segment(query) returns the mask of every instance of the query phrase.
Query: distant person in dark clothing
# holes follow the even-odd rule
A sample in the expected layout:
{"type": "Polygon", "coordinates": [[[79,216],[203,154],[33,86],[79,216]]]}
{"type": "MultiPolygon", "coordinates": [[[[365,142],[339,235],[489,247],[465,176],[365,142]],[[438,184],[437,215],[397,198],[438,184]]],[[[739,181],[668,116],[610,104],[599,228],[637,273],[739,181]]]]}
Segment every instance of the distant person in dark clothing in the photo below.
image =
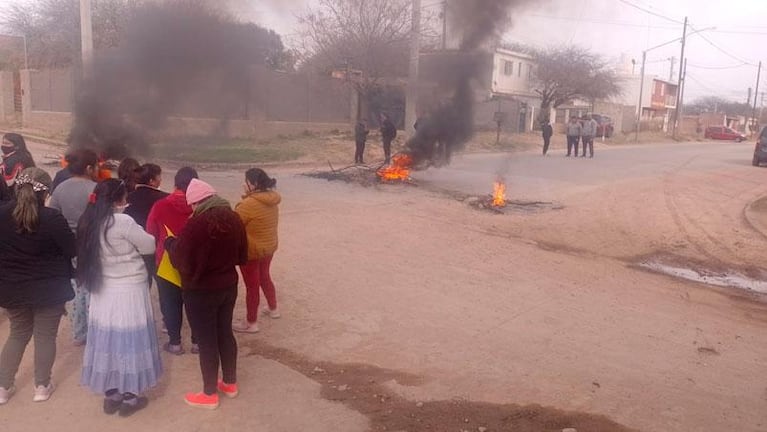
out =
{"type": "Polygon", "coordinates": [[[28,150],[24,139],[21,135],[14,133],[7,133],[3,136],[1,145],[2,153],[2,163],[0,163],[0,171],[8,187],[12,185],[13,181],[20,172],[29,167],[36,167],[31,154],[28,150]]]}
{"type": "Polygon", "coordinates": [[[369,132],[366,119],[360,119],[357,123],[355,127],[355,142],[356,146],[355,157],[355,163],[360,164],[364,164],[364,153],[366,141],[368,136],[369,132]]]}
{"type": "Polygon", "coordinates": [[[553,134],[553,129],[551,125],[547,120],[541,124],[542,128],[542,136],[544,141],[543,150],[543,155],[546,156],[550,145],[551,138],[553,134]]]}
{"type": "Polygon", "coordinates": [[[129,194],[136,189],[138,173],[141,167],[138,161],[132,158],[125,158],[118,167],[118,178],[124,181],[127,190],[129,194]]]}
{"type": "Polygon", "coordinates": [[[395,139],[397,134],[397,130],[394,124],[392,123],[387,114],[381,114],[381,126],[380,130],[382,138],[383,147],[385,159],[385,163],[390,163],[391,157],[391,142],[395,139]]]}

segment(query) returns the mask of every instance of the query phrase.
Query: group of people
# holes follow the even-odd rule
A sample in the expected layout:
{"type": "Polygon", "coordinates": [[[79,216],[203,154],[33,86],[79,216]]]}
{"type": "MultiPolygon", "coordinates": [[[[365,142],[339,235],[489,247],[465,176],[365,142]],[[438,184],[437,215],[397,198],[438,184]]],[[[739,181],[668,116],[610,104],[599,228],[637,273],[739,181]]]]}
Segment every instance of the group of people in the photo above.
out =
{"type": "Polygon", "coordinates": [[[57,182],[35,164],[20,134],[7,134],[3,137],[0,191],[0,304],[10,319],[10,334],[0,354],[0,405],[7,403],[15,391],[14,380],[27,345],[34,336],[34,402],[47,401],[55,389],[51,376],[60,321],[69,303],[75,346],[84,346],[80,383],[103,396],[103,412],[128,416],[148,405],[147,391],[159,382],[163,370],[150,293],[152,281],[156,281],[163,322],[169,340],[161,348],[172,355],[185,354],[181,339],[182,317],[185,308],[191,332],[191,353],[198,353],[204,391],[184,395],[189,405],[212,409],[219,407],[219,395],[237,397],[237,344],[233,332],[258,333],[259,293],[262,289],[269,305],[263,311],[274,319],[280,317],[269,266],[278,245],[277,228],[281,196],[274,190],[277,182],[258,167],[246,170],[242,200],[234,208],[189,166],[176,171],[172,193],[161,192],[162,170],[158,165],[127,159],[121,162],[117,178],[99,179],[99,162],[96,152],[81,148],[66,154],[66,167],[56,174],[57,182]],[[241,323],[232,323],[238,291],[238,265],[246,286],[246,317],[241,323]]]}
{"type": "MultiPolygon", "coordinates": [[[[580,118],[576,116],[571,116],[567,124],[565,129],[567,140],[567,152],[566,157],[578,157],[579,151],[579,143],[582,143],[582,153],[581,157],[586,157],[588,149],[590,159],[594,157],[593,143],[597,134],[598,124],[596,120],[590,115],[586,115],[580,118]]],[[[541,124],[542,130],[542,136],[544,141],[543,150],[543,156],[547,155],[553,133],[553,127],[548,121],[541,124]]]]}
{"type": "MultiPolygon", "coordinates": [[[[397,134],[397,128],[386,113],[380,114],[380,130],[385,160],[385,164],[389,164],[391,160],[391,145],[397,134]]],[[[370,131],[367,123],[367,119],[363,118],[359,118],[355,127],[355,164],[364,164],[364,154],[366,142],[370,131]]]]}

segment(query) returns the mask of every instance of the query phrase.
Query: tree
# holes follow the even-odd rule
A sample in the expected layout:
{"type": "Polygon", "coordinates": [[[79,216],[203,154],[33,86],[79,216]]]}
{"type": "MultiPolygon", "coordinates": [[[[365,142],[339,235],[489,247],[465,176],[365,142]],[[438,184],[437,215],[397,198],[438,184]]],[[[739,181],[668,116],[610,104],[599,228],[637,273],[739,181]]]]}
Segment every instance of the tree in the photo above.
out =
{"type": "MultiPolygon", "coordinates": [[[[318,5],[299,16],[303,46],[302,70],[327,74],[337,71],[347,73],[347,77],[366,103],[379,96],[387,78],[393,80],[407,75],[411,24],[411,2],[407,0],[319,0],[318,5]]],[[[430,25],[424,25],[424,32],[428,41],[432,34],[430,25]]],[[[434,17],[426,16],[425,21],[429,21],[434,17]]]]}
{"type": "MultiPolygon", "coordinates": [[[[14,34],[26,36],[30,68],[35,68],[72,66],[79,57],[80,48],[79,13],[79,0],[29,0],[24,2],[13,3],[0,11],[0,19],[4,28],[14,34]]],[[[92,3],[93,32],[95,49],[111,48],[117,45],[124,25],[136,9],[143,3],[139,0],[99,0],[92,3]]]]}
{"type": "Polygon", "coordinates": [[[540,121],[548,121],[551,109],[578,98],[590,100],[608,98],[621,93],[620,79],[615,71],[611,69],[603,58],[581,47],[571,46],[544,50],[531,50],[532,55],[537,63],[533,74],[534,90],[541,98],[540,121]]]}
{"type": "Polygon", "coordinates": [[[691,114],[699,114],[709,112],[716,112],[731,115],[745,115],[750,116],[752,108],[747,103],[735,102],[716,96],[708,96],[706,97],[702,97],[695,100],[686,106],[685,111],[691,114]]]}
{"type": "MultiPolygon", "coordinates": [[[[286,50],[279,35],[253,23],[245,23],[237,21],[215,2],[208,0],[177,0],[160,3],[147,0],[93,0],[92,5],[92,16],[94,48],[97,52],[117,47],[126,36],[126,27],[138,13],[156,8],[189,8],[206,11],[210,14],[218,14],[225,21],[234,43],[242,47],[241,56],[254,56],[254,63],[263,64],[278,70],[293,70],[296,55],[286,50]]],[[[78,0],[29,0],[13,4],[0,11],[0,20],[4,28],[14,34],[27,36],[29,63],[31,68],[66,67],[77,64],[80,51],[80,20],[78,0]]]]}

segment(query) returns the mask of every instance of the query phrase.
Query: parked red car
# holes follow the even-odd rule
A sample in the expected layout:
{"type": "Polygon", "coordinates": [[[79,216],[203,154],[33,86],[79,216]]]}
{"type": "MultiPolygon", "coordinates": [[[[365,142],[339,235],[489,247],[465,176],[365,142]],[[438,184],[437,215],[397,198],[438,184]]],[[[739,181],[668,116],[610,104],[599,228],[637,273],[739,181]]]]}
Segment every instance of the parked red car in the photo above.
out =
{"type": "Polygon", "coordinates": [[[594,114],[592,115],[597,124],[597,130],[596,137],[602,137],[603,135],[608,138],[612,136],[614,132],[614,128],[612,119],[608,116],[599,114],[594,114]]]}
{"type": "Polygon", "coordinates": [[[705,138],[717,140],[732,140],[738,142],[742,142],[748,138],[743,134],[730,128],[722,126],[711,126],[706,129],[704,135],[705,138]]]}

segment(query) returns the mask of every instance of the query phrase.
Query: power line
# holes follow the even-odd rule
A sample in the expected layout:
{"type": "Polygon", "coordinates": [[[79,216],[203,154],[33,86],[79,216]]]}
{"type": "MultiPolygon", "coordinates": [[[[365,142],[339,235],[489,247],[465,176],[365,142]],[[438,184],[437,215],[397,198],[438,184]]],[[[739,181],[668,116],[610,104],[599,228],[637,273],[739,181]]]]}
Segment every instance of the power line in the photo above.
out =
{"type": "Polygon", "coordinates": [[[636,9],[646,13],[666,20],[678,24],[684,24],[683,22],[678,20],[652,11],[630,2],[626,0],[619,0],[620,2],[625,4],[636,9]]]}
{"type": "MultiPolygon", "coordinates": [[[[719,46],[713,42],[706,36],[701,32],[696,33],[705,41],[710,45],[718,50],[727,56],[739,62],[753,66],[757,66],[756,65],[743,59],[738,57],[724,49],[719,46]]],[[[691,24],[690,27],[697,31],[691,24]]]]}
{"type": "Polygon", "coordinates": [[[688,66],[694,68],[698,69],[715,70],[723,70],[740,68],[744,66],[752,66],[751,64],[744,62],[739,63],[741,64],[726,66],[709,66],[692,64],[688,63],[688,66]]]}
{"type": "Polygon", "coordinates": [[[529,14],[530,17],[577,22],[585,22],[597,24],[613,25],[627,27],[651,28],[656,29],[678,30],[678,26],[649,26],[645,24],[629,22],[627,21],[616,21],[604,20],[589,18],[583,18],[579,19],[570,17],[565,17],[537,14],[529,14]]]}

